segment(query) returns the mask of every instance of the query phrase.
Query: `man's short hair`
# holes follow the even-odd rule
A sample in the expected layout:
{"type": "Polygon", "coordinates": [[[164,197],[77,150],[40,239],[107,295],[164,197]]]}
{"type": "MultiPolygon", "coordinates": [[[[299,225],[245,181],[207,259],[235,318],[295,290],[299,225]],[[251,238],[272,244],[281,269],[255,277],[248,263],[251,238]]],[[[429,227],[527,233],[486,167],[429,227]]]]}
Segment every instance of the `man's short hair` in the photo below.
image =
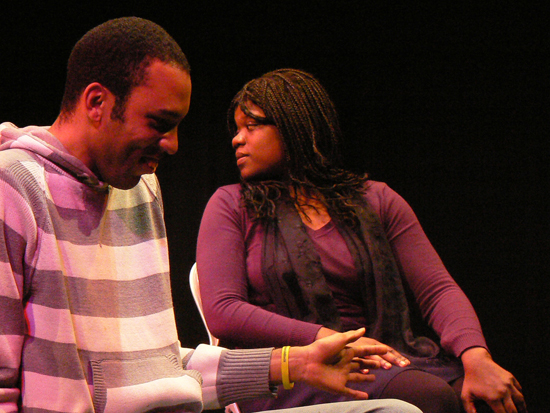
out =
{"type": "Polygon", "coordinates": [[[133,88],[141,84],[145,80],[146,70],[154,59],[174,65],[189,73],[190,67],[186,57],[177,43],[162,27],[148,20],[136,17],[125,17],[107,21],[86,33],[75,45],[69,58],[67,69],[67,76],[61,108],[61,116],[68,116],[74,112],[79,98],[82,93],[88,85],[94,82],[100,83],[115,95],[116,100],[112,115],[116,119],[123,120],[125,104],[133,88]]]}

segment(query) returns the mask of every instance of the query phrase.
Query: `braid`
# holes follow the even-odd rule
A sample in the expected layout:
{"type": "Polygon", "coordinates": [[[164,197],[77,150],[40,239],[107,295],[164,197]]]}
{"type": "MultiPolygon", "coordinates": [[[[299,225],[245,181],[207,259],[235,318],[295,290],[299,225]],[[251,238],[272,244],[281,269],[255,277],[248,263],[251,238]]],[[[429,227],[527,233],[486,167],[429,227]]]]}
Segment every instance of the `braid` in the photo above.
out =
{"type": "Polygon", "coordinates": [[[245,205],[252,213],[255,220],[274,220],[276,216],[276,203],[280,201],[289,201],[299,206],[295,194],[302,193],[314,196],[326,207],[328,212],[350,227],[358,226],[358,219],[354,208],[361,202],[364,185],[368,178],[366,174],[358,175],[341,168],[339,146],[341,139],[341,132],[335,107],[323,86],[311,75],[303,71],[292,69],[280,69],[266,74],[247,83],[232,101],[228,113],[228,125],[231,132],[235,134],[234,113],[238,106],[250,117],[250,112],[246,106],[247,102],[252,102],[262,108],[266,118],[252,117],[261,123],[275,125],[283,139],[287,174],[280,181],[242,182],[242,197],[245,205]]]}

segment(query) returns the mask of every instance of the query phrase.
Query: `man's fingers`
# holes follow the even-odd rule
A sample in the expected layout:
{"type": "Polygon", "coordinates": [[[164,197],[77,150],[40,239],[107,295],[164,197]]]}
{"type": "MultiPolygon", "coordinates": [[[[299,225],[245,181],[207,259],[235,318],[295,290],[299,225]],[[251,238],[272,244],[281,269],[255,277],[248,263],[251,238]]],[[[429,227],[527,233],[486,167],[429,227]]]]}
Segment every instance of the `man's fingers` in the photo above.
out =
{"type": "Polygon", "coordinates": [[[364,327],[356,330],[351,330],[344,333],[342,333],[346,343],[347,344],[351,343],[357,340],[363,336],[365,332],[366,331],[364,327]]]}
{"type": "Polygon", "coordinates": [[[346,391],[345,393],[349,396],[353,397],[354,399],[363,400],[368,399],[369,397],[368,393],[352,389],[346,387],[346,391]]]}
{"type": "Polygon", "coordinates": [[[375,376],[374,374],[354,373],[349,373],[348,376],[348,382],[353,382],[357,383],[362,382],[371,382],[375,381],[375,376]]]}

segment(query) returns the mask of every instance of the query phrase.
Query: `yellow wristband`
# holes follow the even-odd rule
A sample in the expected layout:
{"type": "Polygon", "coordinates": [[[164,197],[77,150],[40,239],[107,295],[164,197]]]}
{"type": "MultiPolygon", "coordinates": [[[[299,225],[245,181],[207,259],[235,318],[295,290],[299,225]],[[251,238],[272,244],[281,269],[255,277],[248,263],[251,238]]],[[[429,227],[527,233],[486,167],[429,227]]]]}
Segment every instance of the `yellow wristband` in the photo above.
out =
{"type": "Polygon", "coordinates": [[[282,381],[284,389],[290,390],[294,387],[294,383],[290,382],[289,369],[289,354],[290,346],[285,346],[282,348],[281,361],[281,367],[282,381]]]}

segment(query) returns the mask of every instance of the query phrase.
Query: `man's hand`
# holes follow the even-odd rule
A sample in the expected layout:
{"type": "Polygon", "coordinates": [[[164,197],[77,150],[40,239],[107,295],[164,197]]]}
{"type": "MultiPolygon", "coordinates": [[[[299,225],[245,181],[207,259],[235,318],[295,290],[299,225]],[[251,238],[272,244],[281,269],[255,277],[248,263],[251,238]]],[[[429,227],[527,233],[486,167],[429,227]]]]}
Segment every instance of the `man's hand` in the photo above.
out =
{"type": "MultiPolygon", "coordinates": [[[[377,355],[369,356],[370,359],[378,361],[383,369],[390,369],[393,365],[403,367],[410,365],[410,360],[408,359],[397,351],[389,347],[388,352],[381,356],[377,355]]],[[[384,344],[374,339],[366,337],[362,337],[350,345],[351,347],[362,346],[371,346],[384,344]]],[[[316,339],[324,338],[337,333],[336,331],[323,327],[322,327],[317,334],[316,339]]]]}
{"type": "MultiPolygon", "coordinates": [[[[334,334],[318,340],[307,346],[301,347],[291,347],[289,354],[289,361],[290,381],[301,381],[329,392],[347,395],[357,399],[367,399],[369,394],[346,387],[348,382],[362,382],[374,380],[374,375],[370,374],[368,368],[379,368],[379,361],[368,359],[373,355],[382,355],[390,351],[387,345],[347,346],[358,339],[364,334],[365,328],[357,330],[334,334]]],[[[271,378],[275,381],[280,381],[280,349],[273,352],[271,378]]]]}
{"type": "Polygon", "coordinates": [[[483,348],[473,348],[464,352],[461,358],[463,362],[465,373],[464,381],[462,391],[462,398],[465,409],[467,413],[475,413],[474,400],[483,400],[492,408],[495,413],[527,413],[526,404],[522,392],[521,386],[514,376],[494,362],[488,352],[483,348]]]}

